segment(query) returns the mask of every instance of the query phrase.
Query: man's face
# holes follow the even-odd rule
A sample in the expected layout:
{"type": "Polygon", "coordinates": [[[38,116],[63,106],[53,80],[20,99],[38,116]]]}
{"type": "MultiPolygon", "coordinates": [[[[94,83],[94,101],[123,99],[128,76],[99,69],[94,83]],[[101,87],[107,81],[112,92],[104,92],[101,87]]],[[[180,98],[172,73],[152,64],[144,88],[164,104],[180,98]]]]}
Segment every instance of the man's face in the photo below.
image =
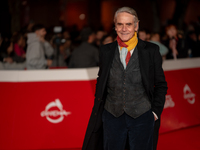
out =
{"type": "Polygon", "coordinates": [[[115,25],[115,29],[117,33],[117,34],[123,42],[126,42],[132,38],[137,30],[138,30],[138,22],[136,26],[134,24],[134,19],[133,15],[130,14],[125,12],[121,12],[123,13],[118,13],[117,16],[115,25]]]}
{"type": "Polygon", "coordinates": [[[39,37],[45,37],[46,33],[46,29],[44,28],[37,30],[36,33],[39,37]]]}

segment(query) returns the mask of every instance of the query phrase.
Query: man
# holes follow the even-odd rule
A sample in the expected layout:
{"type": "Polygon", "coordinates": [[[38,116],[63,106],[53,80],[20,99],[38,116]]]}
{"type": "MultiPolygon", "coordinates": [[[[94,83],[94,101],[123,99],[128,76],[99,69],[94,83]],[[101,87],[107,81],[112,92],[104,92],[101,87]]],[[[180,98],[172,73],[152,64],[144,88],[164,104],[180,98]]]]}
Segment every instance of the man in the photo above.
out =
{"type": "Polygon", "coordinates": [[[165,95],[167,91],[167,85],[162,67],[162,59],[160,55],[158,46],[149,42],[145,42],[137,38],[137,33],[139,22],[136,11],[128,7],[122,7],[116,11],[114,19],[116,32],[118,36],[116,41],[110,44],[102,46],[100,50],[100,69],[98,75],[96,89],[94,106],[92,112],[86,133],[83,145],[82,150],[124,150],[127,141],[129,144],[130,150],[153,150],[153,137],[154,121],[159,118],[162,112],[165,100],[165,95]]]}
{"type": "Polygon", "coordinates": [[[90,28],[84,28],[81,32],[81,36],[82,42],[80,46],[75,49],[74,50],[72,53],[69,64],[68,68],[83,68],[94,67],[98,65],[99,61],[99,56],[98,49],[94,46],[92,45],[95,40],[95,35],[90,28]]]}
{"type": "Polygon", "coordinates": [[[53,53],[53,49],[51,45],[45,40],[46,31],[44,26],[40,24],[36,24],[38,25],[33,26],[33,33],[30,33],[26,36],[28,36],[27,44],[28,44],[26,56],[27,65],[27,69],[46,69],[46,68],[51,66],[52,62],[52,60],[48,59],[45,58],[45,54],[49,59],[51,57],[53,53]]]}

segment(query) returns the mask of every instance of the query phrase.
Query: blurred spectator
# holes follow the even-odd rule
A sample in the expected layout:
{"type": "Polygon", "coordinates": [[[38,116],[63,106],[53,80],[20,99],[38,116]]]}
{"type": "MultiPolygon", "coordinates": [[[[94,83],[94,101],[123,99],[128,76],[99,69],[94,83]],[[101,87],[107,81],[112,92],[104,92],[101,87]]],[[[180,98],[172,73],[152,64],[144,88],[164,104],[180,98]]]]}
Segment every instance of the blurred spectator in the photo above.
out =
{"type": "Polygon", "coordinates": [[[9,40],[4,40],[3,42],[2,40],[0,52],[1,60],[3,62],[12,63],[13,61],[12,55],[13,56],[14,55],[13,52],[13,43],[9,40]]]}
{"type": "Polygon", "coordinates": [[[63,33],[63,41],[62,43],[64,44],[61,44],[59,49],[60,51],[60,57],[59,55],[60,64],[64,64],[59,66],[68,66],[72,50],[71,44],[72,44],[71,38],[70,34],[68,30],[65,30],[63,33]]]}
{"type": "MultiPolygon", "coordinates": [[[[59,47],[59,50],[58,57],[55,57],[53,61],[53,65],[51,66],[60,67],[67,67],[68,65],[71,54],[71,41],[68,37],[68,39],[62,39],[62,43],[59,47]]],[[[53,54],[56,56],[57,56],[57,54],[53,54]]]]}
{"type": "Polygon", "coordinates": [[[96,42],[95,43],[98,49],[100,47],[102,38],[103,38],[103,35],[104,37],[106,33],[104,33],[106,32],[102,30],[98,30],[96,33],[96,42]]]}
{"type": "Polygon", "coordinates": [[[13,42],[9,41],[11,40],[6,39],[5,41],[4,39],[1,45],[0,54],[0,60],[2,63],[0,65],[1,66],[0,69],[25,69],[25,59],[21,57],[16,55],[13,49],[13,42]]]}
{"type": "Polygon", "coordinates": [[[167,47],[160,42],[160,37],[159,33],[152,33],[151,35],[150,42],[158,45],[159,46],[159,50],[161,55],[163,59],[163,61],[166,57],[166,55],[168,52],[169,51],[167,47]]]}
{"type": "Polygon", "coordinates": [[[166,46],[167,48],[168,46],[169,52],[166,57],[167,59],[171,59],[184,58],[188,57],[188,48],[189,50],[187,42],[186,43],[185,39],[181,38],[180,34],[178,37],[178,34],[177,29],[175,25],[168,25],[165,29],[167,37],[169,38],[165,41],[164,42],[166,46]]]}
{"type": "Polygon", "coordinates": [[[138,32],[138,36],[141,40],[146,41],[150,41],[150,35],[151,37],[149,30],[144,29],[140,29],[138,32]]]}
{"type": "Polygon", "coordinates": [[[65,30],[63,33],[63,38],[66,39],[70,39],[71,37],[69,31],[65,30]]]}
{"type": "Polygon", "coordinates": [[[30,21],[28,25],[27,24],[27,29],[26,27],[27,32],[32,32],[32,29],[35,24],[33,21],[30,21]]]}
{"type": "Polygon", "coordinates": [[[187,39],[189,47],[189,57],[200,57],[200,42],[195,32],[196,31],[190,31],[188,34],[187,39]]]}
{"type": "Polygon", "coordinates": [[[14,48],[14,52],[15,52],[17,56],[24,58],[25,58],[26,55],[24,50],[25,44],[25,40],[23,36],[23,34],[19,33],[15,33],[17,34],[14,34],[12,38],[13,38],[14,48]]]}
{"type": "Polygon", "coordinates": [[[81,45],[74,49],[74,51],[72,53],[69,64],[68,68],[82,68],[93,67],[97,66],[99,62],[98,49],[94,46],[92,44],[95,40],[95,35],[93,31],[89,28],[84,28],[81,32],[81,37],[82,41],[81,45]]]}
{"type": "Polygon", "coordinates": [[[110,35],[104,35],[102,39],[101,40],[101,45],[103,45],[108,44],[113,42],[113,37],[110,35]]]}
{"type": "Polygon", "coordinates": [[[44,69],[51,66],[52,62],[52,60],[50,59],[46,59],[45,56],[45,54],[47,58],[49,58],[51,57],[53,53],[53,49],[51,45],[45,40],[46,30],[44,26],[40,24],[37,24],[33,26],[33,33],[30,33],[26,36],[28,36],[28,39],[27,44],[28,44],[26,56],[27,62],[27,69],[44,69]]]}
{"type": "Polygon", "coordinates": [[[3,57],[3,62],[11,63],[15,62],[17,63],[24,62],[25,60],[25,59],[21,57],[16,55],[13,49],[14,49],[13,46],[13,42],[12,42],[9,40],[4,40],[2,43],[1,47],[1,51],[0,54],[2,59],[3,57]]]}
{"type": "Polygon", "coordinates": [[[143,30],[139,30],[138,35],[138,36],[141,40],[146,41],[147,40],[147,36],[146,31],[142,29],[143,30]]]}

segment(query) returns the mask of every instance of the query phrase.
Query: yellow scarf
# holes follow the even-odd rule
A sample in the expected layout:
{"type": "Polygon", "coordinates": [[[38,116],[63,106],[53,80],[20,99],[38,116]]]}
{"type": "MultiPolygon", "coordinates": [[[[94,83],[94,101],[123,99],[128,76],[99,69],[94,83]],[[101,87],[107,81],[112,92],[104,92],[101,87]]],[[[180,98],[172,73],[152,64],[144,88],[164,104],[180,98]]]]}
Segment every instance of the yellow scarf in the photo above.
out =
{"type": "MultiPolygon", "coordinates": [[[[128,47],[127,46],[128,51],[130,51],[134,48],[135,48],[138,42],[137,33],[136,31],[134,35],[129,41],[125,42],[124,42],[128,47]]],[[[123,47],[120,47],[120,51],[122,48],[123,47]]]]}

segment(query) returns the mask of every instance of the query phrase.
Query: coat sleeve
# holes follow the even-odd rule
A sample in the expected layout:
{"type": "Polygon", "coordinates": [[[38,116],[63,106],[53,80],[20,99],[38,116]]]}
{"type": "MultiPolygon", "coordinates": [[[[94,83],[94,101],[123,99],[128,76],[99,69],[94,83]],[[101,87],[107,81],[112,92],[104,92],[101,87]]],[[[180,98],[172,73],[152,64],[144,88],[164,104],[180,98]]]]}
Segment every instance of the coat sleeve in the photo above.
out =
{"type": "Polygon", "coordinates": [[[99,69],[98,74],[96,88],[95,95],[96,99],[98,95],[97,93],[99,90],[98,91],[99,87],[99,77],[101,76],[102,70],[102,54],[103,56],[102,51],[102,47],[100,47],[98,58],[99,69]]]}
{"type": "Polygon", "coordinates": [[[152,107],[152,111],[155,112],[159,119],[163,110],[165,102],[165,96],[167,93],[167,88],[168,90],[167,83],[165,80],[165,76],[162,67],[162,58],[159,52],[159,47],[156,47],[155,51],[154,52],[153,58],[154,66],[154,89],[153,98],[152,107]]]}

